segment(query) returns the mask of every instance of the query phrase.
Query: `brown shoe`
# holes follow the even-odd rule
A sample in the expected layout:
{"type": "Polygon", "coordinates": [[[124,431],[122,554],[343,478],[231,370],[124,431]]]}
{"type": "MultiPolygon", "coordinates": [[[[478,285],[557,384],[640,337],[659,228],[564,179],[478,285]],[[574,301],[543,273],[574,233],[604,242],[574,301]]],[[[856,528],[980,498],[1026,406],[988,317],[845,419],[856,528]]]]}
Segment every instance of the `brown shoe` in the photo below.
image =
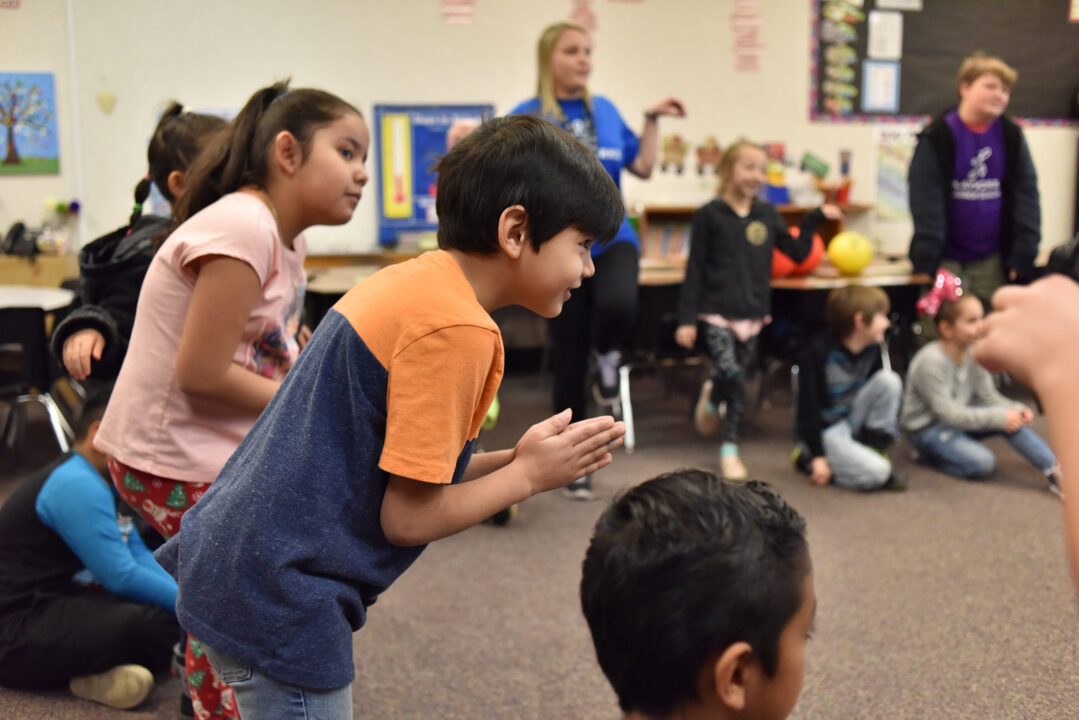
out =
{"type": "Polygon", "coordinates": [[[694,411],[694,425],[699,434],[705,437],[713,436],[719,427],[720,418],[717,408],[711,401],[711,394],[714,382],[710,379],[706,379],[703,384],[694,411]]]}
{"type": "Polygon", "coordinates": [[[72,678],[69,684],[70,691],[78,697],[122,710],[133,708],[143,702],[152,690],[154,681],[152,673],[145,667],[133,664],[117,666],[103,673],[72,678]]]}

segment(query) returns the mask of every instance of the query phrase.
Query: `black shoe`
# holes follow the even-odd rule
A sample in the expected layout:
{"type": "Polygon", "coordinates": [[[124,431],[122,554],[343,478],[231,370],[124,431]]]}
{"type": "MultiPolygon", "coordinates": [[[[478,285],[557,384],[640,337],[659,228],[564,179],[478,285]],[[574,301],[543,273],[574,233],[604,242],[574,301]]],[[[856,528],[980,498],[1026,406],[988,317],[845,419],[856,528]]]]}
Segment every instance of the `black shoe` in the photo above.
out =
{"type": "Polygon", "coordinates": [[[889,477],[881,489],[889,491],[905,491],[909,485],[909,481],[906,475],[898,472],[893,469],[889,477]]]}
{"type": "Polygon", "coordinates": [[[804,475],[808,476],[812,476],[812,459],[807,448],[802,445],[796,446],[791,455],[792,464],[796,470],[804,475]]]}
{"type": "Polygon", "coordinates": [[[195,715],[192,700],[187,694],[180,696],[180,717],[187,718],[193,718],[195,715]]]}
{"type": "Polygon", "coordinates": [[[868,427],[864,427],[859,430],[854,439],[858,442],[882,453],[894,444],[896,437],[888,432],[868,427]]]}
{"type": "Polygon", "coordinates": [[[563,494],[570,499],[582,501],[590,500],[594,497],[592,489],[591,477],[587,475],[571,483],[563,488],[563,494]]]}

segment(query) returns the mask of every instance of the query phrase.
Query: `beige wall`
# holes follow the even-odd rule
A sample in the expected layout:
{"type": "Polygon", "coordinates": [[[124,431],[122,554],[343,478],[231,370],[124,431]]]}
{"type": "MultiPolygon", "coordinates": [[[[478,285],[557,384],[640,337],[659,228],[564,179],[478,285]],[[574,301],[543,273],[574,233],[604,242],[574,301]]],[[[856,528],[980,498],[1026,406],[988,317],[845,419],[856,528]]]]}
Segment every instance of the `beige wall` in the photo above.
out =
{"type": "MultiPolygon", "coordinates": [[[[83,235],[91,238],[122,223],[129,213],[134,182],[145,172],[145,145],[164,101],[173,97],[198,108],[239,107],[255,88],[290,74],[295,85],[320,85],[355,103],[369,115],[374,102],[492,102],[500,113],[533,93],[535,38],[546,23],[563,18],[570,4],[562,0],[477,0],[475,23],[469,26],[443,26],[438,0],[185,0],[70,0],[23,0],[20,10],[0,10],[0,67],[14,71],[53,71],[57,76],[62,174],[58,177],[0,177],[0,229],[19,218],[40,222],[44,196],[83,196],[83,235]],[[117,103],[111,114],[102,113],[94,98],[101,90],[116,93],[117,103]],[[80,126],[81,164],[75,161],[75,125],[80,126]],[[74,77],[69,64],[68,28],[74,40],[74,77]]],[[[834,165],[840,147],[853,150],[853,201],[871,203],[875,193],[874,126],[810,123],[807,118],[809,17],[808,0],[761,0],[761,42],[766,46],[758,73],[735,73],[730,22],[735,0],[593,0],[599,21],[592,88],[615,102],[631,125],[638,128],[643,108],[669,92],[683,97],[689,112],[687,120],[663,120],[663,133],[678,131],[693,143],[712,133],[724,144],[739,135],[786,143],[792,157],[811,150],[834,165]]],[[[1043,250],[1070,237],[1073,220],[1079,128],[1028,128],[1027,133],[1039,174],[1043,209],[1043,250]]],[[[376,244],[373,186],[352,222],[343,228],[317,228],[309,233],[313,253],[368,251],[376,244]]],[[[626,180],[626,194],[631,202],[696,200],[709,188],[693,178],[659,177],[647,183],[626,180]]],[[[880,239],[887,250],[904,251],[905,233],[880,239]]],[[[857,219],[858,228],[874,235],[872,214],[857,219]]]]}

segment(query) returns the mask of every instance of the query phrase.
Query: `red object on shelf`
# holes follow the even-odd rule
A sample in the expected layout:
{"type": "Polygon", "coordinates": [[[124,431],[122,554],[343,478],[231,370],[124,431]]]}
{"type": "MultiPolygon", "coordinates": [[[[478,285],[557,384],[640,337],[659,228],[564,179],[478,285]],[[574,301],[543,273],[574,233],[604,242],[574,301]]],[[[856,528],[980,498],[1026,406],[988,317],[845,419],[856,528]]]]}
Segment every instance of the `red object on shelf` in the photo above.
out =
{"type": "MultiPolygon", "coordinates": [[[[813,243],[810,253],[801,263],[797,263],[788,256],[777,249],[773,247],[773,256],[771,277],[776,278],[807,275],[815,269],[825,254],[825,245],[820,235],[814,234],[813,243]]],[[[792,227],[788,230],[793,237],[798,237],[800,231],[799,227],[792,227]]]]}

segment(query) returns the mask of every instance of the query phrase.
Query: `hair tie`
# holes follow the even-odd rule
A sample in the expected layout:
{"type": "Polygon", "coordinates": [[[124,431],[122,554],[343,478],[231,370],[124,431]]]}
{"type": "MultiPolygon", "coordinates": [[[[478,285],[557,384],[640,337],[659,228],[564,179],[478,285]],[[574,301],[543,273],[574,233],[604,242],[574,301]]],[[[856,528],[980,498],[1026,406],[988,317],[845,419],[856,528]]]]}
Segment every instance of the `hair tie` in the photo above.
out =
{"type": "Polygon", "coordinates": [[[133,209],[134,212],[141,212],[143,208],[143,204],[138,202],[134,204],[133,209]]]}
{"type": "Polygon", "coordinates": [[[963,295],[962,280],[954,274],[945,269],[939,269],[933,287],[922,297],[916,303],[917,310],[923,314],[935,318],[944,301],[955,302],[963,295]]]}

